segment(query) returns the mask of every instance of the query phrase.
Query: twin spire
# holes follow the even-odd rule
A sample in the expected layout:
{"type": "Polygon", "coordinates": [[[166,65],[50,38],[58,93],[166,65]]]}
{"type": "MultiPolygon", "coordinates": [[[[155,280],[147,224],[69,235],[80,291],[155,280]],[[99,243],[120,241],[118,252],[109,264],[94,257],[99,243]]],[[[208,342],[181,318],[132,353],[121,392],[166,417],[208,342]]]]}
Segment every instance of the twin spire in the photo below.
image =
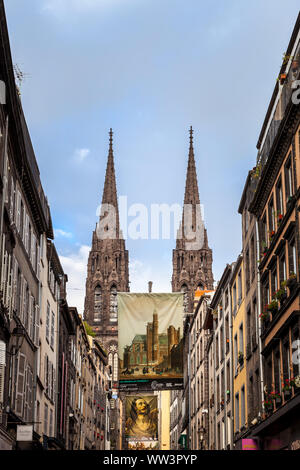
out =
{"type": "MultiPolygon", "coordinates": [[[[110,128],[109,135],[109,149],[108,156],[105,179],[102,201],[102,204],[110,204],[115,207],[117,220],[116,223],[117,229],[117,233],[119,233],[119,216],[117,196],[117,191],[113,151],[113,132],[110,128]]],[[[193,206],[200,203],[196,169],[193,144],[193,134],[194,132],[191,125],[189,132],[189,153],[185,189],[184,204],[192,204],[193,206]]]]}
{"type": "Polygon", "coordinates": [[[119,230],[119,214],[117,196],[117,191],[115,171],[114,165],[113,146],[113,132],[110,128],[109,135],[109,148],[105,179],[102,200],[102,204],[109,204],[115,207],[116,215],[116,233],[118,238],[119,230]]]}
{"type": "Polygon", "coordinates": [[[190,142],[189,149],[188,165],[187,170],[185,190],[184,200],[184,204],[200,204],[196,168],[194,155],[193,140],[193,130],[191,125],[189,132],[190,136],[189,138],[190,142]]]}

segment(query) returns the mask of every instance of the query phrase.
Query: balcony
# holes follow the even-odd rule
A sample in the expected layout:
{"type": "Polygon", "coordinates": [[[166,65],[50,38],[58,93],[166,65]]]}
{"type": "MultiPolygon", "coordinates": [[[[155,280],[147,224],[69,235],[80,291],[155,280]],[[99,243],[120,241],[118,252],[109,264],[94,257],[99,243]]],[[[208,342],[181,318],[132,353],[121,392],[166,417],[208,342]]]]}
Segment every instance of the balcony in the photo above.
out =
{"type": "MultiPolygon", "coordinates": [[[[261,137],[263,141],[258,153],[257,166],[258,177],[259,179],[270,155],[281,124],[283,122],[288,105],[292,102],[292,94],[296,90],[292,88],[293,84],[299,77],[299,67],[295,69],[291,66],[285,78],[283,73],[282,76],[281,83],[278,87],[277,96],[279,96],[276,107],[275,108],[272,117],[267,124],[266,131],[261,137]]],[[[300,44],[299,42],[294,56],[299,58],[300,50],[300,44]]]]}

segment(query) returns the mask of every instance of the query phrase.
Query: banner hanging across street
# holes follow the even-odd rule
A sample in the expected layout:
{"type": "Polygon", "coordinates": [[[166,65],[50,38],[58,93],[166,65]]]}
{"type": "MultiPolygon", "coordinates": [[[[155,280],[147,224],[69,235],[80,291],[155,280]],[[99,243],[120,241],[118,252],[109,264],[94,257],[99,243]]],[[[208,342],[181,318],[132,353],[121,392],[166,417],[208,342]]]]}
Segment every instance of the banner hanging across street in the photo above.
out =
{"type": "Polygon", "coordinates": [[[161,390],[182,389],[183,385],[183,293],[118,293],[119,369],[119,390],[124,391],[161,390]]]}
{"type": "Polygon", "coordinates": [[[137,446],[143,440],[144,445],[138,447],[149,448],[147,447],[154,448],[155,444],[158,439],[158,405],[157,396],[151,395],[146,396],[144,395],[140,395],[136,396],[127,396],[125,406],[125,437],[133,446],[137,446]]]}

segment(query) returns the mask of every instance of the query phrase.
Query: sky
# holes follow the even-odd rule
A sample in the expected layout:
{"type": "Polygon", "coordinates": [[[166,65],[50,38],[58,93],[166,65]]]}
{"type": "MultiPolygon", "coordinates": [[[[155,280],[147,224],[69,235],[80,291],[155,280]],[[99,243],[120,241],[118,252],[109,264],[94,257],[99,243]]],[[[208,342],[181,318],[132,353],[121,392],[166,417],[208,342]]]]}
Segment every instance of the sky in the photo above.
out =
{"type": "MultiPolygon", "coordinates": [[[[241,220],[238,207],[248,171],[256,165],[256,143],[287,46],[298,14],[299,4],[298,0],[253,0],[249,2],[237,0],[71,0],[6,0],[5,5],[13,59],[25,76],[21,84],[21,98],[40,171],[42,183],[50,205],[55,233],[55,243],[64,269],[68,276],[68,303],[83,312],[87,258],[97,218],[97,208],[101,202],[108,149],[108,132],[111,127],[114,132],[114,151],[118,196],[126,196],[128,207],[135,203],[144,204],[150,212],[151,203],[182,204],[183,200],[189,144],[189,126],[194,128],[194,144],[200,199],[203,206],[209,244],[213,251],[213,270],[215,282],[219,280],[227,263],[235,261],[241,250],[241,220]]],[[[171,292],[172,250],[176,247],[173,234],[168,240],[126,239],[130,262],[130,292],[147,292],[148,280],[153,281],[153,292],[171,292]]]]}

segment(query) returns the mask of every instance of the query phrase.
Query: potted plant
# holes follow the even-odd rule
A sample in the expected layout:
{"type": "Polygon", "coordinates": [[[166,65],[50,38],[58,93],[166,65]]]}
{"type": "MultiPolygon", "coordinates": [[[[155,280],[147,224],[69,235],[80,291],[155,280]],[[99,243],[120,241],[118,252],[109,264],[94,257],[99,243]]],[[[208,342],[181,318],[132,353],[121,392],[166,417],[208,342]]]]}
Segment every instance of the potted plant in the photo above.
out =
{"type": "Polygon", "coordinates": [[[268,249],[267,244],[264,240],[262,243],[262,250],[263,256],[264,258],[267,254],[268,249]]]}
{"type": "Polygon", "coordinates": [[[284,217],[282,213],[279,213],[277,216],[278,224],[280,224],[283,218],[284,217]]]}
{"type": "Polygon", "coordinates": [[[267,306],[267,310],[273,313],[276,313],[278,310],[278,303],[277,299],[272,299],[272,300],[267,306]]]}
{"type": "Polygon", "coordinates": [[[282,401],[282,397],[280,393],[276,391],[277,392],[272,391],[274,392],[271,392],[270,397],[275,401],[276,405],[276,407],[279,407],[281,405],[282,401]]]}
{"type": "Polygon", "coordinates": [[[282,287],[281,288],[277,290],[274,296],[275,296],[275,297],[281,304],[286,300],[287,296],[286,290],[282,287]]]}
{"type": "Polygon", "coordinates": [[[275,234],[275,231],[273,230],[271,231],[269,231],[269,236],[270,242],[272,240],[275,234]]]}
{"type": "Polygon", "coordinates": [[[289,289],[291,290],[296,286],[297,282],[296,274],[293,272],[291,272],[288,279],[287,280],[287,284],[286,284],[289,289]]]}
{"type": "Polygon", "coordinates": [[[285,401],[286,401],[291,398],[292,392],[292,386],[294,386],[294,382],[293,378],[289,379],[285,379],[285,381],[282,385],[282,388],[284,396],[285,401]]]}
{"type": "Polygon", "coordinates": [[[270,312],[267,312],[266,311],[262,312],[259,316],[259,317],[263,322],[267,323],[270,319],[270,312]]]}
{"type": "Polygon", "coordinates": [[[280,80],[280,84],[283,85],[287,77],[287,74],[286,73],[282,73],[283,74],[280,74],[279,78],[280,80]]]}
{"type": "Polygon", "coordinates": [[[238,361],[240,365],[243,365],[244,361],[244,356],[243,352],[239,351],[238,356],[238,361]]]}
{"type": "Polygon", "coordinates": [[[273,403],[272,399],[265,399],[263,402],[264,409],[268,415],[270,413],[273,411],[273,403]]]}

